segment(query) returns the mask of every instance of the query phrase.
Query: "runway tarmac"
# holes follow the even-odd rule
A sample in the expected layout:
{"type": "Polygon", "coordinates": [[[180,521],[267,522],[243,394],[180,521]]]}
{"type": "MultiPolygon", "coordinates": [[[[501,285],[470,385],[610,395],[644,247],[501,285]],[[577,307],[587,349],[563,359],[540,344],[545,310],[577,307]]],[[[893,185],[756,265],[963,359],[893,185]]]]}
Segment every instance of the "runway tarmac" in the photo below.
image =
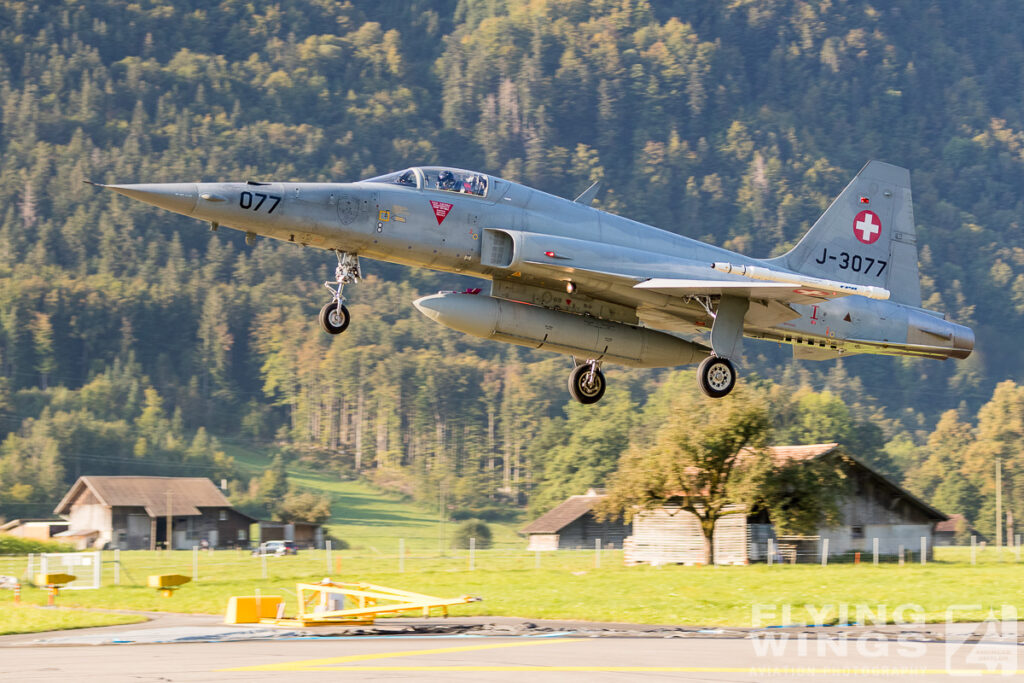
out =
{"type": "Polygon", "coordinates": [[[393,680],[530,682],[619,680],[740,681],[791,680],[921,681],[1002,675],[1008,680],[1024,680],[1024,665],[1016,632],[1002,633],[975,625],[958,625],[955,633],[944,633],[942,625],[917,627],[793,629],[684,629],[491,618],[448,620],[389,619],[381,622],[382,635],[353,635],[343,630],[329,636],[251,627],[223,626],[214,616],[160,615],[151,623],[0,638],[0,681],[89,681],[389,681],[393,680]]]}

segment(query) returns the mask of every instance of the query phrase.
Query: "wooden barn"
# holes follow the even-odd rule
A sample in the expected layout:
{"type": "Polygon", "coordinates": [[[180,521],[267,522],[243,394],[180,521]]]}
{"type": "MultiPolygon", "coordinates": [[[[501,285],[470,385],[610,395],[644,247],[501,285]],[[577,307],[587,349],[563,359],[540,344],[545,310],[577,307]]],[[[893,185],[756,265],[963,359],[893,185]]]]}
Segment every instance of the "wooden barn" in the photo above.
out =
{"type": "Polygon", "coordinates": [[[248,546],[249,528],[254,519],[234,509],[218,488],[207,478],[127,476],[82,476],[74,483],[54,512],[68,520],[70,528],[57,536],[74,541],[81,548],[152,549],[165,546],[169,538],[172,549],[186,549],[205,544],[214,547],[248,546]]]}
{"type": "Polygon", "coordinates": [[[624,540],[631,530],[631,525],[618,521],[598,522],[592,508],[606,496],[591,488],[586,494],[572,496],[534,521],[522,530],[529,538],[528,550],[548,550],[593,548],[598,540],[603,548],[621,548],[624,540]]]}
{"type": "MultiPolygon", "coordinates": [[[[838,443],[772,447],[772,458],[805,462],[818,458],[840,457],[850,482],[849,494],[841,504],[841,523],[835,527],[820,526],[813,535],[796,537],[778,536],[771,521],[763,512],[752,515],[744,514],[741,507],[732,507],[738,513],[721,518],[716,527],[714,556],[717,564],[740,564],[766,560],[768,551],[772,548],[774,561],[818,561],[826,538],[830,557],[855,552],[872,553],[877,539],[878,554],[893,556],[902,548],[919,556],[923,536],[929,558],[936,541],[935,532],[937,524],[948,519],[947,515],[935,509],[864,463],[844,452],[838,443]]],[[[704,540],[695,515],[680,509],[678,503],[654,510],[639,511],[633,518],[633,533],[624,543],[626,563],[669,563],[698,564],[705,561],[704,540]]]]}

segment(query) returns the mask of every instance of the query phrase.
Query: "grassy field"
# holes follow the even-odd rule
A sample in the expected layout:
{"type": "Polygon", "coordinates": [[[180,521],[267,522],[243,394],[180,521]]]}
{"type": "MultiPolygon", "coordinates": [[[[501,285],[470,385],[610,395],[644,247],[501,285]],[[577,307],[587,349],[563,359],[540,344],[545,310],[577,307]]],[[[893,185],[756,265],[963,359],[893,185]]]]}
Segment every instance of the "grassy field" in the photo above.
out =
{"type": "Polygon", "coordinates": [[[30,606],[15,607],[5,604],[4,609],[0,610],[0,635],[38,632],[136,623],[146,620],[144,616],[106,613],[58,608],[54,609],[46,609],[30,606]]]}
{"type": "MultiPolygon", "coordinates": [[[[516,524],[494,525],[495,548],[476,552],[472,571],[468,552],[449,549],[454,523],[440,524],[434,511],[361,482],[341,481],[307,469],[292,468],[290,480],[332,496],[331,533],[352,546],[343,552],[305,551],[294,557],[268,557],[265,562],[242,551],[174,552],[127,551],[120,553],[120,585],[114,585],[114,552],[103,552],[103,589],[62,592],[58,604],[66,606],[222,614],[231,595],[282,595],[293,615],[295,582],[317,581],[327,575],[341,581],[365,581],[448,597],[469,594],[485,600],[451,609],[455,615],[496,615],[682,625],[751,626],[754,605],[760,605],[763,624],[835,622],[841,618],[838,605],[846,605],[852,621],[859,606],[890,622],[899,606],[916,606],[903,615],[944,622],[950,604],[977,605],[954,615],[959,620],[984,619],[990,608],[1010,604],[1024,612],[1024,567],[1019,556],[1007,550],[978,549],[977,564],[970,564],[970,548],[936,548],[936,561],[927,565],[861,564],[725,567],[624,567],[621,551],[602,551],[599,562],[594,550],[526,553],[524,539],[515,533],[516,524]],[[198,578],[167,599],[145,585],[147,575],[173,573],[193,576],[193,561],[198,559],[198,578]],[[399,557],[399,543],[404,542],[405,556],[399,557]]],[[[65,627],[59,619],[82,621],[86,613],[10,608],[10,591],[0,591],[0,629],[40,630],[65,627]]],[[[265,454],[231,442],[225,447],[242,467],[255,474],[270,464],[265,454]]],[[[0,557],[0,574],[24,576],[26,557],[0,557]]],[[[26,587],[23,602],[45,605],[44,591],[26,587]]],[[[89,618],[112,619],[121,615],[96,615],[89,618]]]]}
{"type": "MultiPolygon", "coordinates": [[[[199,581],[185,586],[172,598],[161,597],[155,590],[144,587],[146,574],[179,573],[192,576],[192,552],[122,552],[121,586],[113,586],[113,553],[104,553],[104,589],[62,592],[59,605],[207,613],[222,613],[230,595],[283,595],[293,614],[295,582],[320,580],[325,574],[344,581],[366,581],[449,597],[467,594],[482,597],[483,602],[452,608],[455,615],[501,615],[683,625],[752,626],[752,604],[767,605],[761,611],[763,624],[812,623],[816,617],[804,605],[820,610],[827,605],[848,605],[852,621],[859,605],[877,615],[884,606],[887,621],[899,606],[913,605],[905,615],[921,616],[928,621],[945,621],[947,607],[955,604],[978,605],[975,609],[958,611],[956,620],[985,619],[989,608],[1009,604],[1024,612],[1024,573],[1011,552],[981,551],[977,566],[966,561],[969,549],[941,549],[936,550],[938,561],[924,565],[863,564],[726,567],[623,567],[621,551],[603,551],[598,568],[594,551],[561,551],[539,555],[522,551],[493,550],[477,552],[472,572],[466,550],[443,557],[413,552],[402,560],[394,553],[334,552],[329,573],[325,551],[308,551],[293,557],[267,558],[267,579],[262,578],[262,559],[226,550],[199,554],[199,581]],[[780,606],[791,605],[788,616],[780,606]]],[[[43,591],[26,589],[25,602],[45,603],[43,591]]],[[[834,607],[821,618],[831,623],[839,620],[839,607],[834,607]]],[[[12,558],[0,564],[0,574],[16,571],[12,558]]],[[[8,612],[9,594],[0,596],[0,612],[8,612]]]]}
{"type": "MultiPolygon", "coordinates": [[[[332,516],[325,525],[332,535],[347,542],[352,550],[397,553],[400,538],[407,549],[413,551],[440,551],[448,548],[457,523],[439,521],[437,510],[416,504],[395,493],[383,492],[362,481],[339,481],[329,474],[317,472],[293,463],[289,470],[289,482],[330,496],[332,500],[332,516]]],[[[259,474],[271,464],[266,453],[237,442],[226,442],[223,447],[250,476],[259,474]]],[[[491,524],[494,548],[521,548],[524,541],[515,531],[521,524],[491,524]]]]}

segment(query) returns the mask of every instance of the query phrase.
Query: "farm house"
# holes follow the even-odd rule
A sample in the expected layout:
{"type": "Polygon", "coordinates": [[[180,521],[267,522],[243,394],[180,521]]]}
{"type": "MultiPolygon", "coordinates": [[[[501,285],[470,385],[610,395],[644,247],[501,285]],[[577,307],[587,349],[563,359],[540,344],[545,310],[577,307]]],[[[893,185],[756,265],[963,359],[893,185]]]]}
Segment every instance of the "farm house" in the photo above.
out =
{"type": "Polygon", "coordinates": [[[528,551],[588,548],[593,548],[598,541],[605,548],[621,548],[624,540],[631,530],[631,525],[620,521],[598,522],[592,509],[606,496],[591,488],[586,494],[571,496],[565,501],[535,520],[521,531],[529,537],[528,551]]]}
{"type": "MultiPolygon", "coordinates": [[[[841,503],[841,523],[835,527],[820,527],[815,534],[806,536],[778,536],[771,521],[764,513],[727,515],[717,522],[715,538],[715,556],[717,564],[746,564],[752,561],[765,561],[770,548],[773,553],[773,561],[819,561],[826,539],[829,557],[859,552],[871,555],[876,544],[880,555],[897,555],[901,548],[918,556],[924,539],[925,551],[930,558],[935,541],[935,526],[949,518],[869,466],[845,452],[838,443],[780,447],[770,448],[772,458],[800,461],[840,456],[850,482],[849,496],[841,503]]],[[[639,511],[633,518],[633,533],[624,542],[626,563],[667,563],[698,564],[704,561],[704,541],[696,516],[671,501],[660,509],[639,511]]]]}

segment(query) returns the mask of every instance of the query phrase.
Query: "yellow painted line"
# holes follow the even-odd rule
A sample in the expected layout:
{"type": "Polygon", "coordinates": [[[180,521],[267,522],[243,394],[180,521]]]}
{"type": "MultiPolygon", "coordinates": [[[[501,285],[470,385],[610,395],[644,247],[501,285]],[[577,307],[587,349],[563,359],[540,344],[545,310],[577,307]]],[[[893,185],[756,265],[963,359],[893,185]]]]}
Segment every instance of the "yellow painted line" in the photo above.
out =
{"type": "MultiPolygon", "coordinates": [[[[251,666],[223,669],[216,671],[319,671],[334,670],[335,665],[377,659],[463,652],[492,649],[547,645],[585,640],[578,638],[552,638],[510,642],[512,643],[495,643],[420,650],[413,650],[367,654],[352,655],[340,657],[306,660],[294,662],[251,666]]],[[[340,670],[349,667],[336,667],[340,670]]]]}
{"type": "MultiPolygon", "coordinates": [[[[291,664],[260,666],[218,670],[223,671],[276,671],[309,672],[347,671],[370,672],[582,672],[605,673],[742,673],[756,675],[780,675],[907,676],[971,676],[988,675],[1007,676],[1024,674],[1024,670],[952,669],[877,668],[805,667],[700,667],[616,666],[539,666],[516,665],[502,666],[480,665],[427,666],[369,665],[341,666],[319,665],[305,668],[306,662],[296,662],[291,664]]],[[[379,655],[382,656],[402,656],[406,653],[379,655]]],[[[434,650],[423,653],[435,653],[440,651],[434,650]]]]}

